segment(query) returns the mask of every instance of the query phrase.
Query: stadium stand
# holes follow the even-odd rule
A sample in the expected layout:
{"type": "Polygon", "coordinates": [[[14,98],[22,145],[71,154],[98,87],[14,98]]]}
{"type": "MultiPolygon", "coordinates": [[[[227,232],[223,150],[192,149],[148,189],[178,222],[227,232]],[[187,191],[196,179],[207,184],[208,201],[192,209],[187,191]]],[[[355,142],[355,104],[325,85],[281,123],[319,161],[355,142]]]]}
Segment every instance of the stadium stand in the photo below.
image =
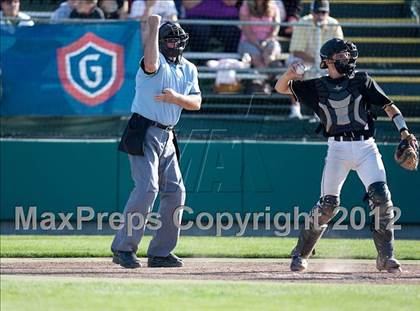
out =
{"type": "MultiPolygon", "coordinates": [[[[330,7],[333,16],[338,19],[343,28],[345,38],[354,41],[359,49],[358,69],[369,71],[398,105],[410,123],[411,127],[415,133],[420,134],[419,118],[420,114],[420,29],[418,14],[419,1],[391,0],[333,0],[330,7]]],[[[215,94],[213,89],[216,70],[203,66],[199,66],[200,85],[203,93],[203,103],[201,112],[186,112],[180,124],[181,137],[189,137],[188,131],[194,128],[215,126],[229,128],[227,132],[229,137],[255,138],[254,132],[258,132],[258,137],[273,139],[294,139],[303,137],[312,139],[316,138],[313,131],[316,126],[315,120],[293,121],[287,120],[290,100],[287,96],[277,95],[246,94],[245,90],[238,94],[215,94]]],[[[40,123],[33,119],[29,123],[21,122],[19,126],[7,118],[3,118],[2,136],[19,133],[24,136],[28,131],[33,135],[72,136],[81,136],[81,127],[92,122],[88,119],[82,119],[61,117],[53,119],[50,124],[40,123]],[[37,125],[37,133],[29,131],[37,125]]],[[[124,118],[96,118],[97,128],[90,131],[84,130],[84,136],[118,136],[123,128],[124,118]]],[[[22,11],[29,12],[32,17],[47,18],[59,4],[59,0],[22,0],[22,11]]],[[[240,59],[241,55],[237,53],[225,53],[216,42],[212,42],[211,49],[203,53],[189,51],[185,54],[193,61],[226,58],[240,59]]],[[[261,69],[257,72],[253,69],[238,70],[238,75],[243,81],[271,77],[283,72],[285,67],[281,67],[261,69]]],[[[380,117],[378,124],[382,128],[380,140],[396,140],[391,123],[380,117]]],[[[283,59],[287,59],[289,38],[279,38],[283,52],[283,59]]],[[[309,13],[310,0],[304,0],[301,16],[309,13]]],[[[180,23],[184,25],[195,21],[181,19],[180,23]]]]}
{"type": "MultiPolygon", "coordinates": [[[[404,114],[410,117],[417,117],[420,111],[419,107],[420,101],[419,93],[420,73],[420,28],[408,26],[415,22],[411,6],[411,1],[397,0],[386,1],[376,0],[361,1],[351,0],[347,1],[331,1],[331,11],[343,26],[345,38],[356,43],[361,56],[358,61],[358,70],[368,70],[402,109],[404,114]]],[[[288,98],[277,96],[266,97],[262,96],[257,97],[250,95],[234,95],[224,96],[212,94],[212,80],[215,75],[208,72],[212,70],[205,67],[200,67],[200,74],[202,85],[207,94],[204,100],[212,103],[211,107],[219,111],[227,108],[226,113],[232,113],[232,107],[240,107],[241,102],[248,108],[250,97],[258,102],[258,108],[251,110],[256,114],[267,114],[267,108],[272,116],[286,114],[287,107],[280,107],[289,103],[288,98]],[[231,100],[235,100],[235,105],[230,104],[231,100]]],[[[206,59],[224,57],[241,58],[239,54],[228,54],[224,53],[216,54],[210,52],[204,53],[196,53],[192,52],[187,54],[189,58],[198,59],[202,58],[206,59]]],[[[261,76],[253,74],[252,70],[243,70],[241,78],[257,78],[261,76]]],[[[289,41],[285,38],[280,38],[285,59],[287,55],[289,41]]],[[[309,12],[309,1],[304,1],[303,16],[309,12]]],[[[273,69],[259,70],[260,75],[266,72],[273,72],[273,69]]],[[[279,68],[277,72],[282,73],[285,68],[279,68]]],[[[210,113],[213,109],[205,110],[210,113]]]]}

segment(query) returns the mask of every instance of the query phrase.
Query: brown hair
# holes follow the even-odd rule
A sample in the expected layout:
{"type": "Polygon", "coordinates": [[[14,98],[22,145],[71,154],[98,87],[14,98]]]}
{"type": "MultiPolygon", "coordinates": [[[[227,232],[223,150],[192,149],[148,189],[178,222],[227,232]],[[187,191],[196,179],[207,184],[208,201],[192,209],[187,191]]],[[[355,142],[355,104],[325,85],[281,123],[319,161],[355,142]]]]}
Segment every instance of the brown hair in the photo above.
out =
{"type": "Polygon", "coordinates": [[[261,17],[269,15],[271,6],[271,0],[263,0],[262,6],[260,7],[257,6],[256,0],[246,0],[247,3],[250,11],[250,14],[257,17],[261,17]]]}

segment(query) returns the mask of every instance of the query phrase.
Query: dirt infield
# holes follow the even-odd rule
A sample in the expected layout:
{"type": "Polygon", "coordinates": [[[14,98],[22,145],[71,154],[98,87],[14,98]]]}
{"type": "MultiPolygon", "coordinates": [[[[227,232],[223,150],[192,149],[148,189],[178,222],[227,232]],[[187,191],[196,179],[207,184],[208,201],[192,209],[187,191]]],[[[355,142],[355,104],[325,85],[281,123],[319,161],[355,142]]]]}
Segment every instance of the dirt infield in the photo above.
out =
{"type": "Polygon", "coordinates": [[[0,262],[1,275],[51,276],[86,277],[102,278],[161,279],[205,280],[257,281],[319,282],[324,283],[368,283],[391,284],[395,283],[408,284],[420,284],[420,261],[403,261],[403,272],[395,274],[377,271],[373,260],[326,260],[314,259],[310,261],[310,267],[306,273],[294,273],[289,271],[289,260],[269,259],[189,258],[185,259],[185,267],[172,269],[154,268],[147,268],[146,259],[140,259],[144,267],[137,269],[125,269],[111,262],[111,258],[46,258],[40,259],[2,258],[0,262]]]}

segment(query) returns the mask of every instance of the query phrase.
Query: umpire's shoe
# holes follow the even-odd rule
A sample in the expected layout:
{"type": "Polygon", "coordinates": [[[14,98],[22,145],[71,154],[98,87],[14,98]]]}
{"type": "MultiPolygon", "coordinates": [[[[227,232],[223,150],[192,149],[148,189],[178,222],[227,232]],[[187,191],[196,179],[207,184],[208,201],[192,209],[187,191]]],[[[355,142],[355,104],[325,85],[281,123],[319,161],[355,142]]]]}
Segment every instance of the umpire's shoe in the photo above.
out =
{"type": "Polygon", "coordinates": [[[183,265],[184,265],[182,260],[176,256],[172,254],[167,255],[169,256],[163,257],[156,256],[150,257],[148,259],[148,267],[154,267],[152,268],[163,267],[169,268],[174,267],[183,267],[183,265]]]}
{"type": "Polygon", "coordinates": [[[293,256],[292,259],[290,267],[291,271],[296,272],[302,272],[306,270],[308,265],[308,260],[299,256],[293,256]]]}
{"type": "Polygon", "coordinates": [[[112,258],[113,263],[118,264],[125,268],[137,268],[141,267],[141,265],[135,253],[134,252],[124,251],[120,251],[113,254],[113,260],[112,258]]]}
{"type": "Polygon", "coordinates": [[[398,260],[393,257],[383,257],[378,255],[376,262],[376,266],[379,271],[385,270],[390,273],[398,273],[402,271],[401,266],[398,260]]]}

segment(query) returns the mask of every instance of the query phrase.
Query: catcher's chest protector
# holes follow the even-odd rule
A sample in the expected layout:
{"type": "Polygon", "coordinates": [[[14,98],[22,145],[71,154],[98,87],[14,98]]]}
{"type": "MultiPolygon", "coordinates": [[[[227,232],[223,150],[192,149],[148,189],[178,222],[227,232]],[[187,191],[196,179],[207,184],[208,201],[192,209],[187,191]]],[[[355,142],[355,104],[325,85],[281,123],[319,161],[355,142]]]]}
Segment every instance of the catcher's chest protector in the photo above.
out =
{"type": "Polygon", "coordinates": [[[364,86],[363,81],[357,77],[350,79],[345,79],[339,83],[332,83],[327,77],[323,77],[317,80],[317,86],[319,97],[320,117],[327,133],[332,136],[340,134],[344,132],[368,130],[368,113],[365,101],[362,99],[361,91],[364,86]]]}

